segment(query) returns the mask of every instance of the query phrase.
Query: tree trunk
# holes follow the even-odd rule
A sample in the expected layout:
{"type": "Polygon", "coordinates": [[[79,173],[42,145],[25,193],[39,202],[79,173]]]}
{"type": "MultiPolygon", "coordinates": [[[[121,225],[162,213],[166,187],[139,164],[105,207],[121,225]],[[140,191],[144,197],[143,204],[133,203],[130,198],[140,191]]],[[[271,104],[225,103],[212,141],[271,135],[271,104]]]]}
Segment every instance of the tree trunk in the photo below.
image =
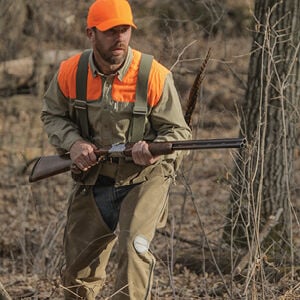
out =
{"type": "Polygon", "coordinates": [[[241,113],[241,133],[247,137],[250,146],[245,150],[241,152],[234,175],[235,181],[232,186],[232,191],[230,200],[231,206],[227,224],[224,231],[224,239],[238,246],[256,248],[258,252],[271,246],[292,243],[292,236],[291,223],[294,215],[293,204],[293,189],[297,186],[293,181],[293,162],[296,144],[296,125],[299,120],[300,78],[299,48],[300,44],[300,0],[267,0],[263,1],[255,0],[255,25],[248,77],[248,88],[246,94],[244,106],[241,113]],[[259,233],[270,216],[274,216],[281,207],[284,211],[278,225],[272,229],[269,238],[264,241],[264,245],[260,245],[259,238],[259,233]]]}

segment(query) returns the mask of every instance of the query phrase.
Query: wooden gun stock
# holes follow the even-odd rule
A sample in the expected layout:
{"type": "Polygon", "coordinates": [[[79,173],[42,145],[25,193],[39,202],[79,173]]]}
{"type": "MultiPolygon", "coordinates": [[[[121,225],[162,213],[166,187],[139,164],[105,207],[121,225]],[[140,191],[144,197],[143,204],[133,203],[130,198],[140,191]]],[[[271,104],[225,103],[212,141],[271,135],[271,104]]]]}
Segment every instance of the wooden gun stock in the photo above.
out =
{"type": "Polygon", "coordinates": [[[62,173],[69,171],[71,167],[72,162],[69,155],[67,153],[66,155],[60,156],[61,155],[42,156],[38,158],[33,167],[31,173],[29,177],[29,182],[35,182],[39,180],[43,179],[62,173]]]}
{"type": "MultiPolygon", "coordinates": [[[[243,148],[246,144],[246,138],[230,138],[228,139],[219,139],[197,140],[178,141],[162,142],[155,142],[149,143],[149,149],[153,156],[172,154],[174,151],[185,150],[211,149],[224,148],[243,148]]],[[[34,182],[62,173],[69,171],[71,168],[72,162],[68,153],[62,156],[56,155],[39,157],[33,167],[29,178],[29,182],[34,182]]],[[[111,147],[103,148],[94,151],[99,159],[99,157],[105,158],[106,157],[130,157],[132,149],[133,143],[129,143],[125,144],[118,144],[111,147]]]]}

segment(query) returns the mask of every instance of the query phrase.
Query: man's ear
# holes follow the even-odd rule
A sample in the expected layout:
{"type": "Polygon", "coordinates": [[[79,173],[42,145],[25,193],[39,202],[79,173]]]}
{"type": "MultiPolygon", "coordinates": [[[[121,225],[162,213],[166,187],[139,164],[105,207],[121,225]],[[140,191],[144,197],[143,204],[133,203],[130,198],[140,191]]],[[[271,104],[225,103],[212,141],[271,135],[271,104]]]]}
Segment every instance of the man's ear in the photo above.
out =
{"type": "Polygon", "coordinates": [[[86,34],[88,38],[92,41],[92,40],[94,37],[94,30],[91,28],[86,28],[86,34]]]}

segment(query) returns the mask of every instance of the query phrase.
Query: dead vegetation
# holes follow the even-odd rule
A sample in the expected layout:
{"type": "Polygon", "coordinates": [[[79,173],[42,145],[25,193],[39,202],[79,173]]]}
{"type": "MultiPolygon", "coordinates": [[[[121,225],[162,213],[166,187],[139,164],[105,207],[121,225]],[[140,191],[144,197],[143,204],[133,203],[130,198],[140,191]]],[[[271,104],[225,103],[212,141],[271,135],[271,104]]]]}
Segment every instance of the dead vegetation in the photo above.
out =
{"type": "MultiPolygon", "coordinates": [[[[59,278],[60,270],[64,262],[62,254],[62,238],[67,206],[66,200],[70,179],[66,173],[31,185],[27,182],[32,159],[40,155],[52,154],[53,150],[48,143],[39,118],[41,106],[41,94],[61,59],[54,55],[50,63],[45,58],[45,53],[88,48],[84,35],[84,21],[86,9],[92,1],[60,1],[56,0],[39,2],[35,1],[0,0],[1,20],[16,20],[15,14],[19,15],[18,22],[9,27],[0,27],[1,36],[10,49],[4,47],[5,42],[0,45],[1,62],[27,58],[32,58],[32,70],[26,66],[26,72],[31,74],[20,85],[15,76],[0,68],[1,84],[0,113],[0,214],[1,218],[0,237],[0,281],[12,299],[61,299],[63,291],[59,278]]],[[[246,253],[222,243],[221,238],[227,210],[235,152],[230,150],[204,150],[190,153],[180,170],[177,180],[171,191],[168,223],[166,228],[158,232],[151,248],[157,259],[157,265],[152,293],[154,299],[300,299],[299,273],[300,269],[297,265],[294,279],[290,275],[289,267],[276,265],[265,256],[257,262],[255,271],[268,270],[268,274],[276,274],[261,282],[254,275],[252,283],[246,283],[248,269],[244,266],[237,276],[233,273],[246,253]]],[[[135,34],[132,45],[140,50],[151,53],[173,70],[175,81],[182,99],[184,109],[192,81],[209,47],[212,51],[200,97],[201,104],[197,106],[193,121],[193,138],[237,137],[239,129],[239,119],[234,108],[243,101],[251,40],[249,32],[250,4],[244,1],[190,1],[141,1],[131,1],[136,10],[136,20],[139,30],[135,34]]],[[[108,268],[107,285],[99,299],[110,299],[115,270],[114,252],[108,268]]],[[[300,178],[300,156],[295,163],[295,180],[300,178]]],[[[294,235],[299,247],[299,229],[296,225],[294,235]]],[[[299,202],[296,208],[299,214],[299,202]]]]}

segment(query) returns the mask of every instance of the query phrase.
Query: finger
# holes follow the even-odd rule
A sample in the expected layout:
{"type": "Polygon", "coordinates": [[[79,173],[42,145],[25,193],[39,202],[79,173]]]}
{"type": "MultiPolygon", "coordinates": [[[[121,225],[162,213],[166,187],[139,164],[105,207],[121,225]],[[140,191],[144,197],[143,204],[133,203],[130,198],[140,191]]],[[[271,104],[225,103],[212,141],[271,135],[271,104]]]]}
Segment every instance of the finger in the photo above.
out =
{"type": "Polygon", "coordinates": [[[88,157],[89,159],[90,164],[93,165],[97,163],[97,158],[93,150],[92,152],[90,152],[88,157]]]}
{"type": "Polygon", "coordinates": [[[81,170],[84,170],[84,167],[81,162],[75,162],[76,166],[81,170]]]}
{"type": "Polygon", "coordinates": [[[82,170],[87,170],[87,169],[89,166],[89,164],[85,161],[82,159],[80,160],[79,160],[75,162],[78,167],[82,170]]]}
{"type": "Polygon", "coordinates": [[[137,163],[140,165],[141,165],[145,166],[150,164],[150,160],[152,157],[152,156],[148,149],[148,145],[145,141],[141,142],[137,145],[137,156],[136,154],[137,159],[137,163]]]}
{"type": "Polygon", "coordinates": [[[147,143],[143,143],[142,146],[142,156],[143,160],[146,164],[150,164],[150,162],[153,157],[150,151],[149,150],[148,144],[147,143]]]}
{"type": "Polygon", "coordinates": [[[148,156],[146,157],[152,158],[152,155],[150,151],[149,152],[149,147],[148,143],[144,142],[142,145],[142,151],[143,155],[148,156]]]}
{"type": "Polygon", "coordinates": [[[81,154],[77,159],[76,161],[80,162],[85,168],[91,167],[92,166],[96,164],[97,160],[95,153],[94,153],[92,149],[92,151],[84,150],[81,154]]]}
{"type": "Polygon", "coordinates": [[[140,141],[138,142],[133,145],[132,152],[132,156],[134,163],[140,165],[142,164],[141,159],[141,144],[142,142],[140,141]]]}
{"type": "Polygon", "coordinates": [[[140,160],[141,161],[143,165],[148,165],[149,159],[151,158],[151,154],[148,150],[148,144],[146,142],[142,142],[140,145],[140,150],[139,154],[140,160]]]}

